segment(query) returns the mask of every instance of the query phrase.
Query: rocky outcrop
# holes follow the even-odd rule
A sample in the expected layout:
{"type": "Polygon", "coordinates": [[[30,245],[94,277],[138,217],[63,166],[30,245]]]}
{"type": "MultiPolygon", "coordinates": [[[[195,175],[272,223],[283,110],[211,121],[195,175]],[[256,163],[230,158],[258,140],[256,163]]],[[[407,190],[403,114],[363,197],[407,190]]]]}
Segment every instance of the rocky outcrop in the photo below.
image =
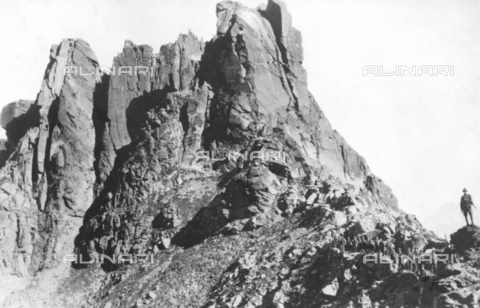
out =
{"type": "Polygon", "coordinates": [[[186,35],[180,35],[175,43],[164,45],[160,48],[159,54],[155,55],[151,47],[147,45],[138,46],[130,41],[126,41],[122,52],[114,59],[106,107],[102,110],[108,115],[103,128],[99,165],[100,180],[102,184],[113,169],[118,152],[128,146],[134,140],[141,137],[142,132],[141,128],[148,119],[147,112],[164,100],[168,92],[190,90],[193,86],[194,77],[203,53],[203,43],[199,41],[193,33],[190,32],[186,35]]]}
{"type": "Polygon", "coordinates": [[[30,100],[18,100],[20,101],[13,102],[5,106],[2,110],[0,118],[0,124],[6,131],[8,139],[13,146],[17,143],[19,139],[25,135],[26,131],[30,128],[38,125],[38,109],[33,106],[34,101],[30,100]]]}
{"type": "Polygon", "coordinates": [[[1,150],[0,165],[2,167],[4,166],[6,161],[15,148],[18,142],[26,133],[32,127],[38,126],[39,118],[38,107],[33,105],[34,101],[30,100],[18,100],[20,101],[13,102],[5,106],[2,110],[0,117],[0,124],[5,131],[8,139],[3,144],[4,149],[1,150]]]}
{"type": "MultiPolygon", "coordinates": [[[[129,111],[133,108],[143,107],[144,102],[135,99],[143,96],[145,92],[151,92],[150,68],[155,64],[155,62],[152,48],[146,45],[138,46],[127,40],[122,53],[114,59],[113,68],[116,72],[110,79],[110,86],[108,100],[108,116],[110,123],[110,135],[115,149],[118,150],[131,142],[128,124],[130,124],[130,130],[134,130],[140,123],[135,117],[134,123],[128,123],[127,114],[127,110],[129,111]]],[[[132,112],[131,117],[139,116],[132,112]]]]}
{"type": "Polygon", "coordinates": [[[217,95],[213,98],[209,127],[205,132],[206,143],[211,147],[219,142],[237,144],[246,147],[249,141],[258,137],[270,136],[282,143],[294,158],[291,167],[296,177],[311,173],[325,180],[330,174],[347,182],[362,183],[370,172],[363,158],[357,154],[331,126],[311,94],[307,91],[306,73],[302,66],[303,56],[300,33],[291,26],[290,16],[281,2],[269,1],[265,10],[252,10],[232,2],[222,2],[217,5],[217,38],[207,43],[202,77],[212,85],[217,95]],[[226,127],[222,130],[216,130],[215,127],[226,127]]]}
{"type": "Polygon", "coordinates": [[[376,197],[383,201],[386,206],[388,210],[396,214],[402,211],[398,208],[398,201],[396,197],[393,193],[390,187],[389,187],[379,178],[374,175],[369,175],[366,179],[365,184],[366,188],[376,197]]]}
{"type": "Polygon", "coordinates": [[[480,227],[474,225],[470,225],[462,228],[458,230],[455,233],[451,234],[451,241],[457,251],[463,252],[469,249],[473,249],[480,248],[480,227]]]}
{"type": "MultiPolygon", "coordinates": [[[[291,21],[283,3],[272,1],[263,9],[251,10],[231,1],[217,4],[217,36],[204,46],[191,34],[180,36],[176,43],[162,46],[158,56],[147,45],[137,46],[127,40],[123,52],[114,61],[115,74],[110,77],[107,103],[104,110],[106,117],[100,145],[100,184],[97,197],[84,219],[84,226],[76,241],[76,248],[86,257],[94,251],[114,255],[120,252],[153,253],[173,246],[186,248],[197,245],[214,236],[232,236],[265,228],[295,213],[311,210],[315,203],[342,210],[332,212],[334,228],[344,228],[353,236],[374,236],[382,230],[390,234],[396,225],[396,217],[404,215],[390,189],[378,178],[371,174],[367,164],[332,127],[307,89],[305,72],[301,65],[303,59],[300,33],[291,27],[291,21]],[[124,68],[147,67],[149,73],[117,75],[124,68]],[[254,160],[251,153],[282,153],[278,156],[254,160]],[[198,151],[208,151],[216,160],[204,156],[199,160],[198,151]]],[[[411,244],[420,249],[437,240],[411,218],[405,222],[418,233],[411,244]]],[[[321,287],[327,297],[344,293],[341,279],[331,274],[321,287]]]]}
{"type": "MultiPolygon", "coordinates": [[[[93,185],[95,178],[93,166],[95,138],[92,119],[93,105],[93,94],[96,82],[97,61],[88,44],[81,40],[70,40],[66,39],[58,46],[52,46],[50,58],[40,92],[35,103],[14,103],[2,111],[2,122],[7,126],[7,133],[12,124],[27,131],[17,142],[16,147],[0,174],[1,191],[0,196],[0,219],[4,228],[0,256],[2,260],[0,270],[2,275],[26,276],[59,263],[61,256],[72,249],[71,245],[84,213],[93,201],[93,185]],[[34,109],[35,121],[21,122],[21,118],[28,115],[34,109]]],[[[14,134],[10,134],[9,139],[16,140],[14,134]]]]}
{"type": "Polygon", "coordinates": [[[4,166],[8,158],[9,154],[8,140],[4,139],[0,139],[0,168],[4,166]]]}
{"type": "MultiPolygon", "coordinates": [[[[341,224],[336,219],[335,211],[321,206],[313,209],[297,213],[286,219],[271,221],[259,228],[244,230],[225,227],[220,233],[207,237],[188,248],[172,245],[155,254],[155,263],[137,264],[122,267],[100,279],[102,285],[91,292],[80,292],[84,297],[77,296],[76,300],[86,306],[90,304],[126,307],[136,306],[155,307],[167,307],[179,304],[195,307],[216,307],[220,306],[235,307],[286,307],[290,305],[313,307],[325,305],[347,306],[348,300],[356,300],[363,290],[367,290],[371,300],[380,302],[382,306],[399,307],[409,305],[417,305],[421,307],[433,307],[436,289],[431,288],[435,282],[432,277],[424,281],[412,271],[400,271],[387,260],[382,264],[364,263],[364,253],[354,251],[350,248],[343,249],[333,241],[337,235],[350,230],[354,224],[341,224]]],[[[178,217],[183,215],[176,204],[172,202],[159,212],[152,225],[160,230],[162,238],[179,226],[178,217]]],[[[66,279],[54,300],[72,303],[68,292],[76,286],[76,280],[66,279]]],[[[374,204],[369,204],[368,211],[373,218],[377,219],[379,227],[390,222],[389,217],[381,217],[381,209],[374,204]]],[[[206,224],[219,222],[218,216],[204,215],[210,219],[206,224]]],[[[225,209],[232,212],[241,208],[236,204],[225,209]]],[[[227,222],[235,222],[235,217],[227,218],[227,222]]],[[[89,275],[98,268],[89,268],[89,275]]],[[[363,216],[355,216],[362,222],[363,216]]],[[[441,269],[445,273],[457,273],[441,269]]],[[[205,229],[196,229],[202,233],[205,229]]],[[[230,200],[243,201],[239,198],[230,200]]]]}
{"type": "MultiPolygon", "coordinates": [[[[85,256],[90,246],[102,253],[109,249],[102,243],[111,242],[119,250],[152,251],[161,246],[158,235],[167,232],[172,244],[189,246],[217,233],[233,234],[258,228],[280,219],[286,210],[277,207],[277,199],[290,184],[311,180],[334,180],[334,186],[327,183],[323,196],[331,194],[335,186],[340,194],[352,189],[356,195],[360,193],[370,172],[364,160],[331,127],[306,87],[306,74],[301,66],[302,56],[300,33],[291,27],[285,6],[271,1],[265,10],[251,10],[235,3],[223,2],[217,6],[218,36],[204,46],[192,33],[180,35],[175,43],[162,46],[157,56],[148,45],[138,46],[127,40],[121,54],[115,60],[110,78],[107,103],[99,103],[97,109],[105,114],[104,124],[99,123],[101,138],[97,138],[98,150],[97,197],[84,220],[84,227],[75,244],[85,256]],[[178,225],[168,232],[150,223],[172,202],[180,215],[178,225]],[[268,158],[258,165],[253,166],[252,153],[274,152],[284,157],[268,158]],[[185,187],[216,187],[208,191],[199,191],[185,199],[185,187]],[[219,159],[215,162],[205,158],[198,160],[197,151],[205,151],[219,159]],[[231,156],[232,152],[245,157],[245,162],[240,168],[231,156]],[[120,241],[117,235],[132,227],[131,232],[120,241]],[[105,222],[106,217],[119,221],[118,227],[105,222]],[[269,21],[282,18],[280,25],[269,21]]],[[[369,198],[388,207],[395,206],[374,195],[369,198]]]]}
{"type": "MultiPolygon", "coordinates": [[[[18,292],[7,298],[7,306],[64,307],[75,305],[112,307],[116,306],[266,307],[345,305],[366,289],[373,300],[395,307],[403,305],[433,305],[437,288],[427,284],[414,269],[400,271],[394,263],[366,264],[364,254],[381,250],[391,256],[445,247],[445,243],[423,228],[415,216],[404,214],[390,188],[371,172],[365,160],[334,130],[308,89],[300,32],[292,27],[292,18],[281,0],[269,0],[266,6],[254,10],[228,0],[217,5],[217,35],[205,45],[191,33],[180,35],[174,43],[163,45],[156,55],[150,46],[126,41],[122,51],[114,60],[110,74],[98,75],[96,58],[86,42],[79,40],[63,40],[60,46],[54,46],[38,98],[25,112],[5,109],[5,123],[13,123],[33,110],[38,121],[20,125],[26,132],[15,141],[16,148],[0,172],[0,225],[5,227],[2,240],[0,269],[3,275],[26,275],[38,273],[39,279],[27,289],[36,296],[25,298],[18,292]],[[74,264],[46,297],[43,278],[62,267],[57,266],[61,255],[74,250],[84,260],[93,260],[100,254],[115,258],[122,254],[154,254],[156,264],[74,264]],[[81,290],[73,286],[87,277],[89,282],[81,290]]],[[[452,298],[449,294],[461,294],[457,289],[443,290],[445,304],[452,298]]],[[[444,277],[453,277],[457,270],[443,266],[444,277]]]]}
{"type": "Polygon", "coordinates": [[[0,124],[6,131],[8,126],[13,120],[17,119],[26,113],[27,113],[30,107],[34,102],[35,101],[30,100],[20,100],[6,105],[2,110],[0,118],[0,124]]]}

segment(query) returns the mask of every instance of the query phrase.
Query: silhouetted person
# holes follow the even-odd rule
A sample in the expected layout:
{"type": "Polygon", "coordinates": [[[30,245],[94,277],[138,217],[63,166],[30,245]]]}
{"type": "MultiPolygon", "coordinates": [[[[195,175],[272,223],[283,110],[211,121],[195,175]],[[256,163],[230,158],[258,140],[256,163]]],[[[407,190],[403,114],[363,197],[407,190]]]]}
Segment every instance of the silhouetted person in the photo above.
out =
{"type": "Polygon", "coordinates": [[[468,222],[468,215],[470,215],[471,223],[472,226],[474,224],[473,220],[472,211],[472,206],[476,207],[475,206],[473,203],[473,201],[471,195],[467,193],[467,189],[465,187],[463,190],[464,195],[461,197],[461,201],[460,206],[461,204],[461,209],[465,217],[465,219],[468,227],[469,223],[468,222]]]}

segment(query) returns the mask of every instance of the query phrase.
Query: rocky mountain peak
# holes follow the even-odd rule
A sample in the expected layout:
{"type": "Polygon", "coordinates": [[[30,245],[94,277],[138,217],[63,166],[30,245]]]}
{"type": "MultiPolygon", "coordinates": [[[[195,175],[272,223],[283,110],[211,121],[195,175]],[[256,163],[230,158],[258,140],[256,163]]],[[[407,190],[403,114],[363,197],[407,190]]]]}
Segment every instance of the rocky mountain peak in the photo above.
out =
{"type": "Polygon", "coordinates": [[[466,302],[459,288],[438,288],[427,284],[433,280],[458,275],[449,264],[440,268],[446,276],[440,276],[432,266],[427,267],[433,272],[427,280],[408,262],[395,265],[395,256],[429,253],[446,248],[447,243],[421,226],[416,217],[403,212],[390,188],[370,170],[365,160],[335,131],[308,89],[300,32],[292,27],[292,17],[281,0],[269,0],[267,5],[253,10],[231,0],[216,4],[217,33],[209,42],[200,41],[193,33],[180,34],[175,42],[163,45],[157,53],[149,46],[126,40],[122,50],[114,59],[110,73],[100,75],[98,61],[87,43],[82,40],[66,39],[52,49],[37,100],[14,102],[3,109],[1,120],[12,146],[11,154],[0,172],[0,224],[3,228],[0,269],[1,276],[39,277],[26,290],[33,295],[27,298],[12,292],[4,306],[65,307],[73,305],[107,307],[287,307],[346,306],[349,300],[368,297],[391,307],[420,304],[427,306],[439,300],[435,292],[442,292],[441,304],[466,302]],[[151,256],[155,262],[119,264],[113,262],[86,264],[62,262],[65,255],[73,252],[84,260],[96,260],[102,255],[112,258],[127,254],[151,256]],[[388,264],[367,264],[364,257],[369,254],[388,254],[388,264]],[[56,288],[46,287],[49,276],[62,271],[56,288]]]}

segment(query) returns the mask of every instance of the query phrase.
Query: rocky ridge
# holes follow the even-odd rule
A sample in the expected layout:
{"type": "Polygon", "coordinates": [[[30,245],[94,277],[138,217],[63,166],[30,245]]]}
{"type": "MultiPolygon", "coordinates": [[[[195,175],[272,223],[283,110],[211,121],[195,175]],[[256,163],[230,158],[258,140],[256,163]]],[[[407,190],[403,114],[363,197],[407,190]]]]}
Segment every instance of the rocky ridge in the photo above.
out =
{"type": "Polygon", "coordinates": [[[339,238],[377,237],[388,242],[401,225],[411,232],[410,245],[419,251],[446,246],[434,234],[424,229],[413,215],[404,214],[390,188],[371,172],[365,160],[334,130],[308,89],[300,32],[292,27],[292,19],[283,1],[270,0],[266,6],[253,9],[228,1],[217,4],[217,33],[210,42],[199,41],[193,33],[179,35],[176,42],[162,46],[157,54],[148,46],[126,41],[122,51],[113,61],[111,74],[98,74],[98,62],[87,42],[68,39],[53,47],[39,94],[35,101],[20,101],[9,105],[2,111],[1,124],[6,129],[11,153],[0,173],[0,221],[3,228],[0,269],[1,277],[36,277],[26,289],[31,297],[15,291],[6,300],[4,307],[64,307],[71,306],[94,307],[307,307],[344,305],[367,289],[372,299],[392,307],[420,304],[426,307],[434,303],[446,306],[477,299],[464,294],[476,289],[477,280],[470,278],[476,270],[473,265],[458,269],[458,264],[445,266],[440,276],[423,281],[416,273],[363,263],[363,251],[340,249],[331,242],[339,238]],[[74,251],[87,260],[102,254],[117,256],[122,253],[153,254],[156,262],[149,264],[88,266],[62,263],[63,256],[74,251]],[[270,157],[253,159],[251,153],[271,153],[270,157]],[[48,286],[44,283],[56,275],[56,284],[48,286]],[[217,159],[198,158],[206,152],[217,159]],[[449,283],[453,279],[460,279],[464,285],[449,283]]]}

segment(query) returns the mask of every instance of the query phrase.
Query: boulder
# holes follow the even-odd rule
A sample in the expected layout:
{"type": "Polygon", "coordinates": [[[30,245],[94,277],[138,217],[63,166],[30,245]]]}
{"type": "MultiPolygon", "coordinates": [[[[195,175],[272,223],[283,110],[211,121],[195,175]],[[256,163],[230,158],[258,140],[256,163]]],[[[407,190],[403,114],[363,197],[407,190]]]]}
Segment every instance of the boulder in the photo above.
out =
{"type": "Polygon", "coordinates": [[[0,117],[0,126],[6,130],[7,130],[8,126],[13,122],[11,121],[18,120],[22,116],[26,114],[32,105],[36,101],[30,100],[20,100],[10,103],[3,107],[0,117]]]}
{"type": "Polygon", "coordinates": [[[347,222],[347,218],[344,212],[340,211],[334,211],[336,225],[340,227],[344,226],[347,222]]]}
{"type": "Polygon", "coordinates": [[[451,243],[453,244],[455,249],[460,252],[466,251],[471,248],[475,249],[480,247],[480,227],[475,225],[470,225],[462,228],[458,230],[454,233],[450,235],[451,239],[451,243]]]}
{"type": "Polygon", "coordinates": [[[338,280],[335,278],[331,283],[323,288],[322,289],[322,293],[329,296],[336,296],[339,288],[338,280]]]}
{"type": "Polygon", "coordinates": [[[423,234],[419,233],[412,235],[411,239],[412,245],[412,249],[416,249],[419,251],[423,251],[424,248],[428,245],[428,241],[423,234]]]}
{"type": "Polygon", "coordinates": [[[0,117],[0,126],[5,129],[8,140],[11,144],[9,150],[8,148],[9,153],[13,152],[13,149],[22,136],[23,137],[29,128],[39,125],[39,110],[38,106],[34,105],[35,101],[31,100],[20,100],[8,104],[3,108],[0,117]]]}
{"type": "Polygon", "coordinates": [[[351,235],[356,236],[372,231],[375,229],[375,224],[372,222],[366,219],[362,219],[359,221],[355,222],[355,224],[348,229],[348,231],[351,235]]]}

